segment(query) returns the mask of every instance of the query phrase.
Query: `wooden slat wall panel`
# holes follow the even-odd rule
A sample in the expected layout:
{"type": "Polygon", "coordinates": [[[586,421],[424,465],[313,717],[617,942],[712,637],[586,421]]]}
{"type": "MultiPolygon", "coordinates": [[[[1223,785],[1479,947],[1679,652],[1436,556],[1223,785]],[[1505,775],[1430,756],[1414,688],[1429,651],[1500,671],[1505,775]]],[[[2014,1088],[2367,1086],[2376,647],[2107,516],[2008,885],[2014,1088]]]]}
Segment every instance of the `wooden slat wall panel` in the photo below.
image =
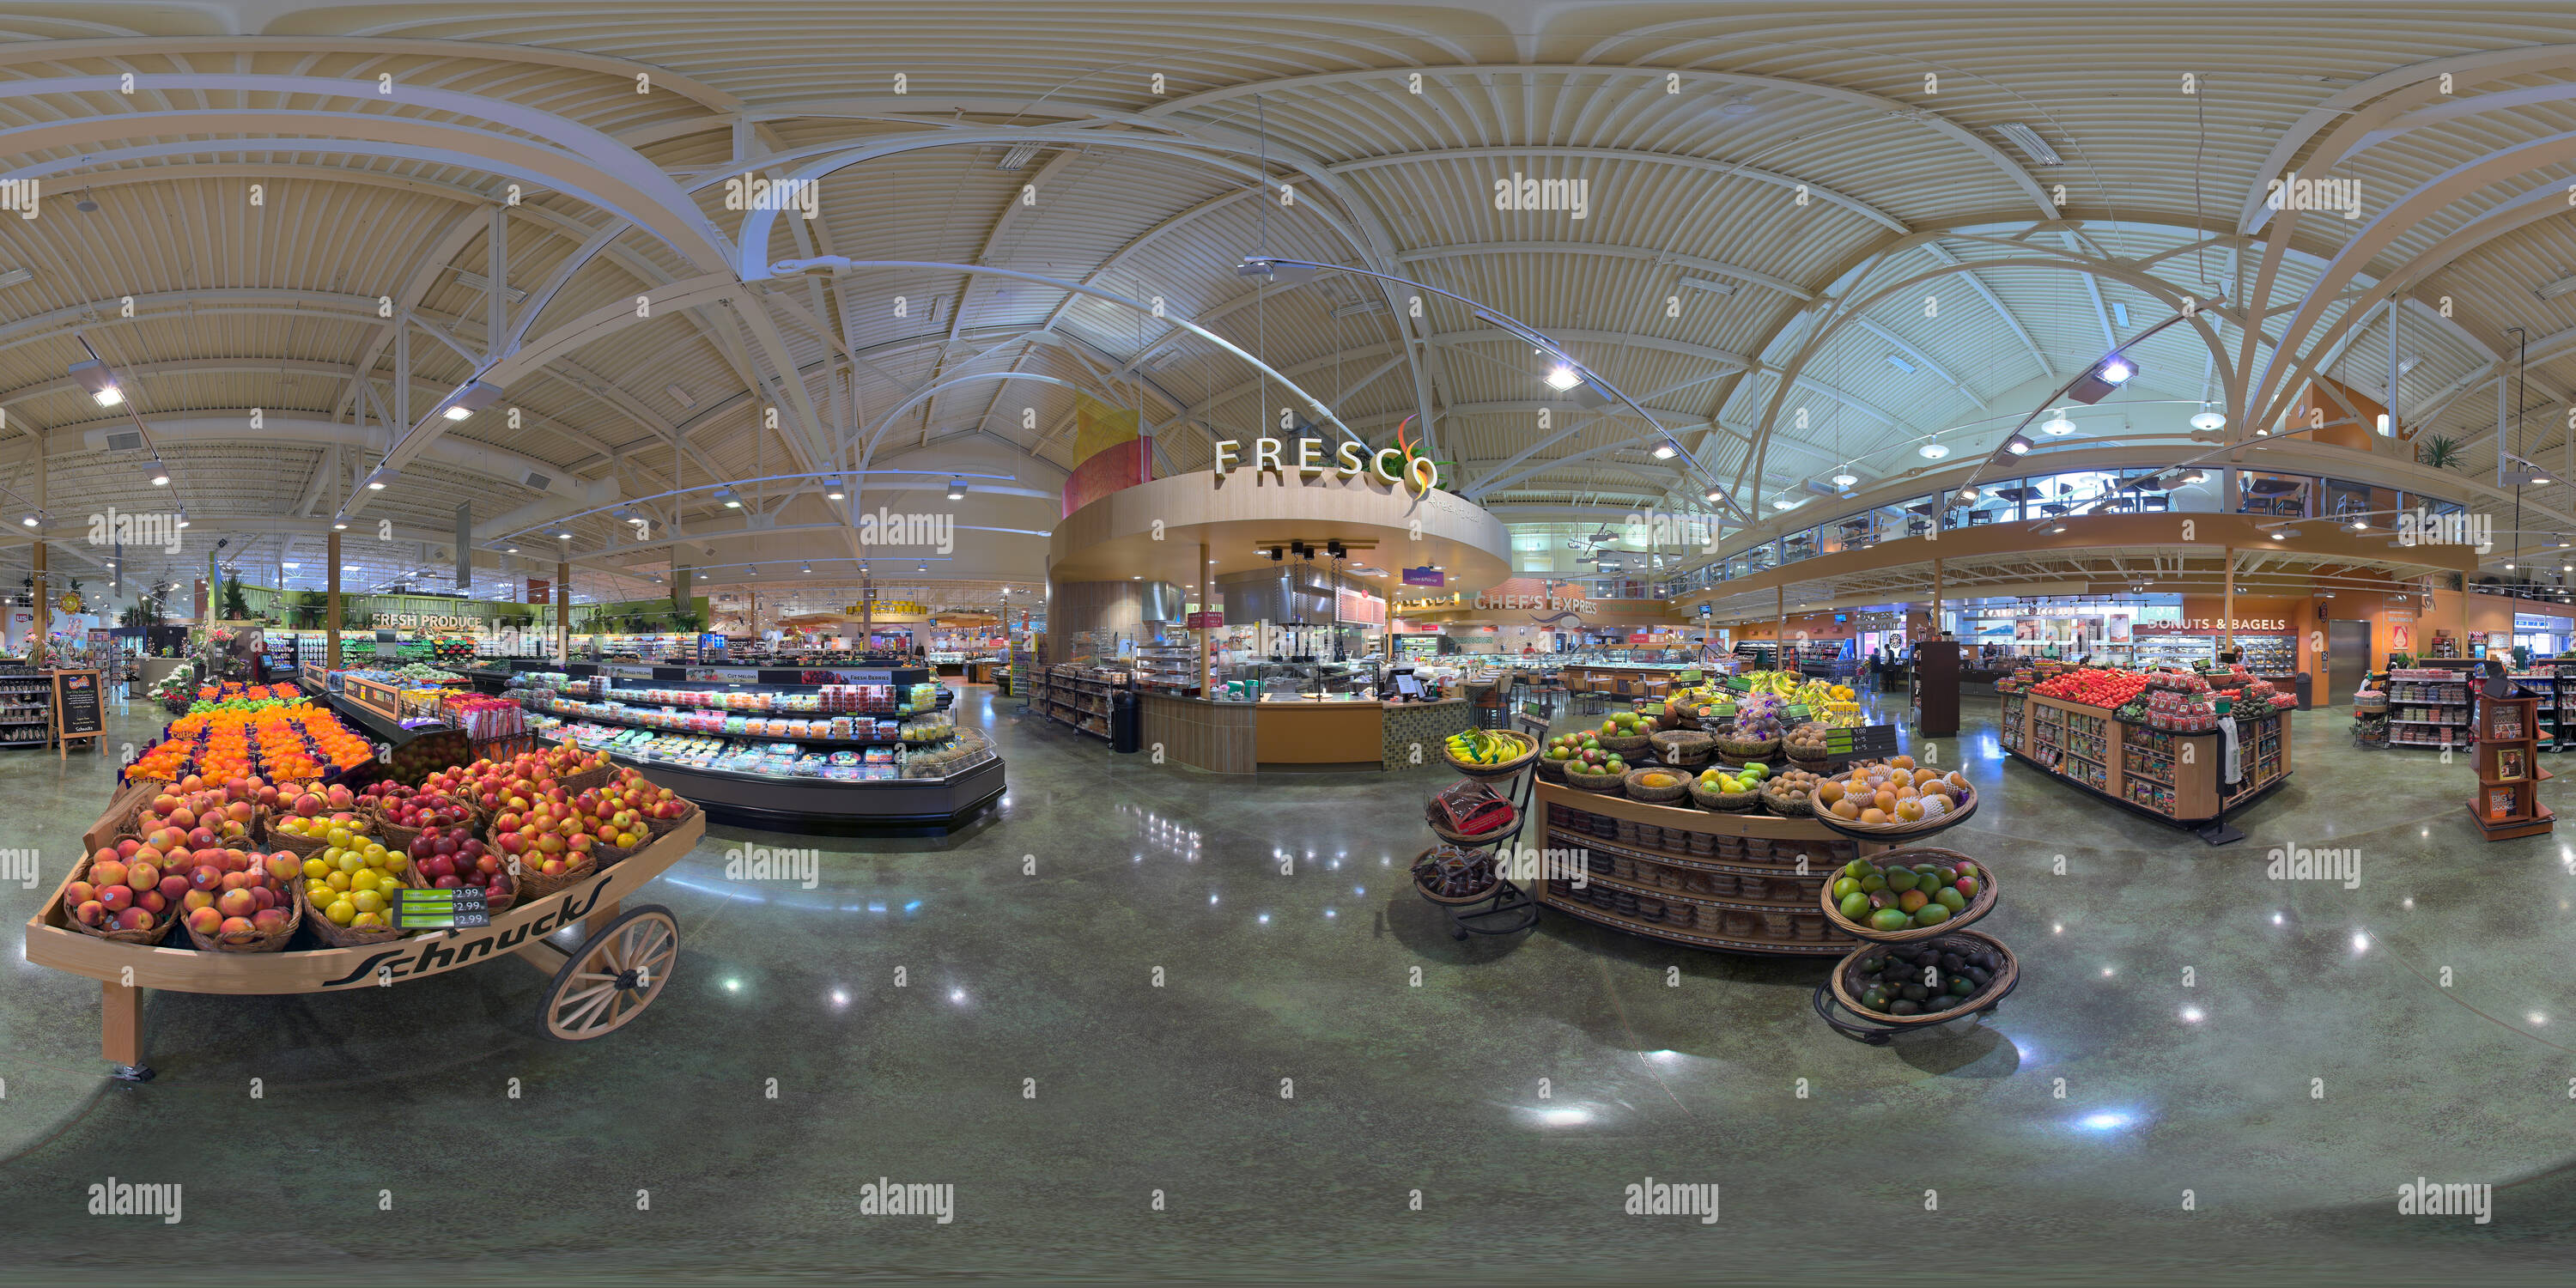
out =
{"type": "Polygon", "coordinates": [[[1162,744],[1166,761],[1221,773],[1251,774],[1256,771],[1255,729],[1256,711],[1250,703],[1210,703],[1148,693],[1140,695],[1142,736],[1146,749],[1162,744]]]}

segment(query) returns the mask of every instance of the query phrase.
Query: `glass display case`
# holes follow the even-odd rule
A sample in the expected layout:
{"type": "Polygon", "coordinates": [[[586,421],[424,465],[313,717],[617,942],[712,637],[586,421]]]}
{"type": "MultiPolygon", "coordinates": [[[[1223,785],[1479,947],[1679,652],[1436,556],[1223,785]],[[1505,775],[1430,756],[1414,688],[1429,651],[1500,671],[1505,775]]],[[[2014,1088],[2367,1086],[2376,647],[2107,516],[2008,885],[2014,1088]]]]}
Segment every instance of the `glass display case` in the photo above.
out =
{"type": "Polygon", "coordinates": [[[1377,668],[1373,662],[1252,662],[1230,667],[1217,690],[1207,695],[1215,700],[1241,702],[1376,701],[1377,668]]]}
{"type": "Polygon", "coordinates": [[[746,683],[733,677],[667,678],[610,673],[675,669],[624,666],[581,677],[559,672],[521,672],[509,692],[530,712],[529,723],[542,736],[608,751],[620,761],[655,769],[675,791],[704,807],[763,823],[843,822],[954,827],[999,796],[1003,786],[1002,763],[982,733],[960,729],[942,707],[942,689],[918,668],[807,672],[829,683],[746,683]]]}

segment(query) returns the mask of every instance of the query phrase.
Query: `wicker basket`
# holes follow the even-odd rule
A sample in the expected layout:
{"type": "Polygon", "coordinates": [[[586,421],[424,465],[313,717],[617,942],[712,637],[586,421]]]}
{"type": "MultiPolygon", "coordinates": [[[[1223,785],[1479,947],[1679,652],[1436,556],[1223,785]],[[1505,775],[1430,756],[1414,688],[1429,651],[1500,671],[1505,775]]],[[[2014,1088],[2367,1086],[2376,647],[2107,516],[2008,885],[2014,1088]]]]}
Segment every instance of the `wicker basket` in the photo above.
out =
{"type": "Polygon", "coordinates": [[[1526,736],[1506,731],[1495,731],[1501,736],[1515,740],[1524,747],[1522,753],[1504,761],[1485,763],[1462,761],[1451,755],[1446,740],[1441,743],[1441,755],[1448,766],[1460,773],[1471,777],[1484,778],[1501,777],[1516,773],[1527,766],[1540,753],[1538,744],[1526,736]]]}
{"type": "Polygon", "coordinates": [[[1979,798],[1974,788],[1969,786],[1958,804],[1936,816],[1929,816],[1918,821],[1872,824],[1832,815],[1829,825],[1835,829],[1872,838],[1900,841],[1910,837],[1930,835],[1955,825],[1975,810],[1979,798]]]}
{"type": "Polygon", "coordinates": [[[272,849],[293,854],[300,859],[311,858],[329,847],[325,838],[306,837],[282,833],[273,833],[266,839],[272,849]]]}
{"type": "Polygon", "coordinates": [[[1631,756],[1635,753],[1647,750],[1651,744],[1652,734],[1635,734],[1637,735],[1598,736],[1598,741],[1602,749],[1619,752],[1624,756],[1631,756]]]}
{"type": "MultiPolygon", "coordinates": [[[[64,923],[75,932],[115,942],[151,946],[160,944],[178,919],[179,909],[174,907],[165,910],[152,926],[137,930],[119,930],[85,924],[73,915],[74,908],[66,905],[64,923]]],[[[86,881],[94,859],[85,856],[75,867],[71,880],[86,881]]]]}
{"type": "Polygon", "coordinates": [[[1688,789],[1691,799],[1707,809],[1724,812],[1739,812],[1753,810],[1760,802],[1759,790],[1728,793],[1704,790],[1698,779],[1692,779],[1688,789]]]}
{"type": "Polygon", "coordinates": [[[613,763],[559,778],[558,783],[562,790],[569,795],[577,795],[581,792],[604,786],[615,776],[618,767],[613,763]]]}
{"type": "Polygon", "coordinates": [[[1791,799],[1778,795],[1772,790],[1775,780],[1766,777],[1758,791],[1761,804],[1772,813],[1785,817],[1807,817],[1813,814],[1812,795],[1802,799],[1791,799]]]}
{"type": "Polygon", "coordinates": [[[1757,761],[1776,764],[1781,743],[1777,738],[1758,740],[1741,739],[1729,734],[1719,734],[1714,739],[1716,754],[1730,764],[1738,766],[1757,761]]]}
{"type": "Polygon", "coordinates": [[[237,942],[226,940],[220,937],[201,934],[181,920],[181,929],[198,951],[229,953],[263,953],[281,951],[294,936],[304,919],[305,897],[301,894],[299,877],[285,894],[288,921],[280,930],[256,936],[250,940],[237,942]]]}
{"type": "Polygon", "coordinates": [[[1446,843],[1463,848],[1472,848],[1490,846],[1513,834],[1520,817],[1516,812],[1511,818],[1485,833],[1477,834],[1457,832],[1437,822],[1427,821],[1427,826],[1446,843]]]}
{"type": "MultiPolygon", "coordinates": [[[[1417,893],[1427,901],[1444,906],[1465,906],[1491,899],[1499,883],[1499,877],[1472,894],[1460,896],[1438,894],[1415,876],[1412,880],[1417,893]]],[[[1427,848],[1416,855],[1415,867],[1430,859],[1435,850],[1427,848]]]]}
{"type": "MultiPolygon", "coordinates": [[[[2009,949],[1993,937],[1974,931],[1953,931],[1960,947],[1979,948],[1995,952],[2003,962],[1986,986],[1947,1010],[1908,1016],[1896,1016],[1862,1007],[1859,998],[1861,990],[1855,986],[1859,974],[1858,963],[1872,952],[1867,946],[1847,956],[1836,967],[1829,979],[1836,1001],[1856,1014],[1890,1027],[1913,1028],[1940,1024],[1966,1017],[1998,1002],[2018,984],[2018,961],[2009,949]]],[[[1934,932],[1952,932],[1952,927],[1946,925],[1930,928],[1934,932]]]]}
{"type": "Polygon", "coordinates": [[[1625,780],[1625,773],[1596,773],[1568,761],[1565,772],[1566,780],[1569,785],[1586,790],[1605,793],[1616,793],[1622,790],[1625,780]]]}
{"type": "Polygon", "coordinates": [[[1914,942],[1960,931],[1991,912],[1998,896],[1990,867],[1956,851],[1935,847],[1914,847],[1888,851],[1871,857],[1871,862],[1881,867],[1910,866],[1919,862],[1951,863],[1975,861],[1981,886],[1978,894],[1948,920],[1929,927],[1914,927],[1897,931],[1880,931],[1842,916],[1833,895],[1830,879],[1821,886],[1818,898],[1831,928],[1851,937],[1881,943],[1914,942]]]}
{"type": "MultiPolygon", "coordinates": [[[[299,882],[298,901],[307,905],[302,920],[325,945],[337,948],[363,947],[390,942],[408,935],[409,931],[396,926],[368,928],[338,926],[328,918],[321,907],[311,906],[310,896],[303,893],[299,882]]],[[[405,887],[417,888],[416,874],[407,867],[405,871],[396,875],[405,887]]]]}
{"type": "Polygon", "coordinates": [[[1536,769],[1540,777],[1559,783],[1567,782],[1566,767],[1569,761],[1548,759],[1543,757],[1536,762],[1536,769]]]}
{"type": "Polygon", "coordinates": [[[1630,770],[1624,777],[1624,793],[1632,799],[1648,803],[1668,804],[1680,800],[1694,781],[1688,774],[1676,769],[1648,767],[1630,770]],[[1659,788],[1646,786],[1640,780],[1648,773],[1659,773],[1675,779],[1670,785],[1659,788]]]}
{"type": "Polygon", "coordinates": [[[1714,750],[1714,737],[1694,730],[1677,730],[1650,734],[1650,741],[1661,758],[1669,765],[1697,767],[1706,764],[1714,750]]]}
{"type": "MultiPolygon", "coordinates": [[[[518,900],[523,902],[551,895],[570,888],[596,874],[599,869],[596,852],[583,854],[580,862],[563,873],[551,876],[540,873],[522,857],[516,876],[518,886],[518,900]]],[[[509,861],[505,855],[505,871],[509,861]]]]}
{"type": "Polygon", "coordinates": [[[689,803],[686,812],[676,818],[662,819],[648,817],[645,821],[645,825],[652,838],[657,840],[677,829],[698,813],[698,807],[693,803],[689,803]]]}

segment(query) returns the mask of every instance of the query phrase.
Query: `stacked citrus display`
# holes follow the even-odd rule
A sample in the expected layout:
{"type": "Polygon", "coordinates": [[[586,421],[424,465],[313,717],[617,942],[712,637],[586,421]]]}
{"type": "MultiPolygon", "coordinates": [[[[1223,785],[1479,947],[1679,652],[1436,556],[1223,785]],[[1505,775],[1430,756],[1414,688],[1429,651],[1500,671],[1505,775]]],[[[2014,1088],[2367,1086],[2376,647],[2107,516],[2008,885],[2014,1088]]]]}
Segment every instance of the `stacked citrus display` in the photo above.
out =
{"type": "Polygon", "coordinates": [[[336,824],[323,833],[326,847],[302,863],[305,896],[312,910],[338,926],[360,929],[382,929],[390,924],[390,910],[410,866],[409,856],[389,849],[364,831],[336,824]]]}

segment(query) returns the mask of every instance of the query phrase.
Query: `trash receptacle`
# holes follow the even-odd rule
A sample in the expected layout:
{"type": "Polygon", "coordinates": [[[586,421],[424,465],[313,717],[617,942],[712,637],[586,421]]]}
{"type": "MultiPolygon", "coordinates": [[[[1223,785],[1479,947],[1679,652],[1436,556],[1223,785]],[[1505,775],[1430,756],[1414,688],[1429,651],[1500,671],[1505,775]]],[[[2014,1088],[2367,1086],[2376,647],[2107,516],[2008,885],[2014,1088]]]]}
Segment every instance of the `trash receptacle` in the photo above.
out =
{"type": "Polygon", "coordinates": [[[1133,689],[1117,689],[1110,693],[1109,730],[1112,751],[1119,753],[1134,753],[1141,750],[1141,711],[1138,696],[1133,689]]]}

